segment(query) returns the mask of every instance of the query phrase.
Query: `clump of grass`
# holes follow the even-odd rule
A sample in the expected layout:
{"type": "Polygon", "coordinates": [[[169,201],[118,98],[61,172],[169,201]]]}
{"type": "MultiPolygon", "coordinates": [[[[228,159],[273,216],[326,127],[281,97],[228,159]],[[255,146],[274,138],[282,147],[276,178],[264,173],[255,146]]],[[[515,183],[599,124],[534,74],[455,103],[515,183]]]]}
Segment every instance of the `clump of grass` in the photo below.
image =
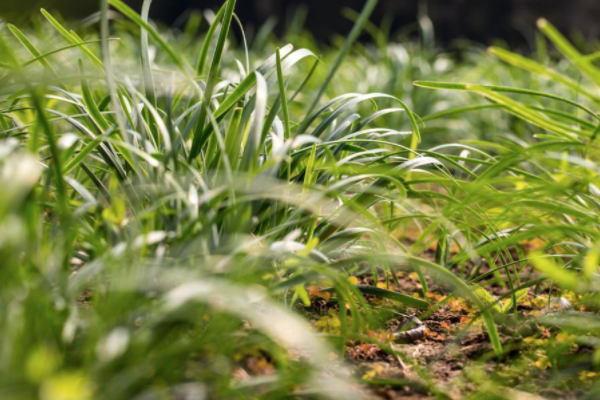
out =
{"type": "MultiPolygon", "coordinates": [[[[598,118],[596,89],[501,48],[490,52],[518,68],[550,78],[582,98],[496,85],[416,82],[421,87],[481,93],[490,103],[466,103],[444,108],[445,98],[416,94],[360,93],[347,76],[366,59],[363,51],[351,52],[359,33],[365,28],[376,1],[368,0],[340,51],[323,68],[312,51],[287,44],[274,47],[268,56],[235,48],[230,31],[237,29],[234,0],[225,1],[199,44],[192,46],[187,35],[160,31],[147,19],[151,1],[145,1],[140,15],[119,0],[104,1],[95,28],[76,32],[43,10],[48,39],[8,25],[0,37],[0,182],[4,194],[0,200],[0,332],[0,395],[4,398],[82,399],[183,398],[360,398],[342,361],[332,361],[348,340],[370,340],[366,333],[378,327],[377,313],[367,296],[393,300],[394,311],[431,312],[427,276],[474,304],[492,346],[490,356],[501,359],[521,342],[518,328],[531,322],[573,331],[595,354],[572,361],[574,372],[597,367],[597,329],[572,326],[597,317],[588,312],[525,318],[515,308],[528,289],[555,281],[559,290],[590,298],[589,308],[597,307],[597,171],[595,165],[598,118]],[[444,121],[494,107],[528,123],[518,136],[501,133],[490,142],[495,127],[486,113],[479,122],[492,132],[474,133],[476,140],[432,145],[435,128],[423,128],[432,121],[444,121]],[[316,335],[300,311],[312,303],[307,287],[317,285],[333,296],[339,329],[326,341],[316,335]],[[374,286],[356,285],[348,276],[397,277],[397,270],[415,271],[421,286],[420,298],[374,286]],[[262,357],[274,368],[261,376],[236,377],[240,360],[246,356],[262,357]],[[505,302],[499,306],[485,288],[501,286],[505,302]],[[527,253],[524,243],[542,242],[536,252],[527,253]],[[439,102],[425,108],[420,96],[439,102]],[[109,13],[109,3],[120,15],[109,13]]],[[[539,27],[592,85],[600,75],[591,58],[581,55],[545,21],[539,27]]],[[[378,34],[378,53],[389,71],[395,47],[378,34]]],[[[427,390],[445,399],[447,390],[420,371],[427,390]]],[[[473,395],[484,395],[493,389],[489,384],[473,395]]]]}

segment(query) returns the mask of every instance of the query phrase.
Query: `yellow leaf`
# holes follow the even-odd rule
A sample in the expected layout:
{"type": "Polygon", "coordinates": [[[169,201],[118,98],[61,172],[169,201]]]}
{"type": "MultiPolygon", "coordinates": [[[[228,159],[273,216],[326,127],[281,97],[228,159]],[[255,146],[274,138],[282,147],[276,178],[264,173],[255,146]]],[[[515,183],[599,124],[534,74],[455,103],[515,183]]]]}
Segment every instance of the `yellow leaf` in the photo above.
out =
{"type": "Polygon", "coordinates": [[[567,342],[572,342],[577,337],[574,335],[563,333],[558,333],[555,338],[556,341],[560,343],[567,342]]]}
{"type": "Polygon", "coordinates": [[[551,364],[547,356],[541,356],[539,359],[534,362],[534,366],[540,369],[545,370],[551,367],[551,364]]]}
{"type": "Polygon", "coordinates": [[[340,330],[341,322],[336,312],[333,309],[329,310],[329,314],[322,317],[315,322],[315,326],[320,330],[324,332],[335,334],[339,334],[340,330]]]}
{"type": "Polygon", "coordinates": [[[591,278],[594,274],[598,272],[598,267],[600,260],[600,247],[598,243],[592,247],[588,252],[585,258],[583,266],[583,271],[587,278],[591,278]]]}
{"type": "Polygon", "coordinates": [[[88,400],[92,398],[92,385],[85,374],[78,372],[70,372],[57,375],[46,381],[44,383],[41,388],[40,395],[40,400],[88,400]]]}
{"type": "Polygon", "coordinates": [[[36,382],[43,381],[53,374],[60,364],[59,354],[52,349],[45,346],[41,346],[32,351],[27,360],[26,367],[27,376],[31,381],[36,382]]]}
{"type": "Polygon", "coordinates": [[[310,286],[306,289],[308,289],[308,293],[310,298],[314,298],[319,297],[327,301],[331,298],[331,294],[328,292],[320,292],[318,287],[314,286],[310,286]]]}
{"type": "Polygon", "coordinates": [[[362,377],[363,380],[370,380],[376,377],[377,375],[376,371],[372,370],[370,370],[366,372],[362,377]]]}

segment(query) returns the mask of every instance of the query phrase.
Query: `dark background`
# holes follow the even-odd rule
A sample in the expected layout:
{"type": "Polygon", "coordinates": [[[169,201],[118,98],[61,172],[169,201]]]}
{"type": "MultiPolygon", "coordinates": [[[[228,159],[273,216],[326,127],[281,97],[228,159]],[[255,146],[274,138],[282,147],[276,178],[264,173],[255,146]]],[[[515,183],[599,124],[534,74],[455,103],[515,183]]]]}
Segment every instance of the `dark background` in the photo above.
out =
{"type": "MultiPolygon", "coordinates": [[[[434,24],[437,40],[446,43],[458,38],[465,38],[488,44],[496,39],[502,39],[513,45],[527,44],[532,38],[536,19],[543,15],[566,33],[582,33],[589,38],[596,38],[600,33],[600,0],[380,0],[372,19],[377,24],[385,15],[393,17],[393,28],[397,30],[415,23],[420,5],[426,4],[428,13],[434,24]]],[[[346,7],[359,11],[365,0],[238,0],[236,10],[246,27],[258,26],[270,17],[276,17],[280,23],[275,31],[282,32],[285,28],[285,22],[301,3],[307,6],[308,17],[304,26],[320,40],[329,40],[334,34],[347,34],[352,24],[342,15],[341,10],[346,7]]],[[[98,10],[99,0],[0,0],[0,17],[13,21],[26,20],[41,7],[56,11],[69,19],[83,18],[98,10]]],[[[154,0],[151,17],[169,25],[181,20],[190,9],[215,8],[222,4],[222,0],[154,0]]],[[[142,0],[126,0],[130,5],[139,11],[142,0]]]]}

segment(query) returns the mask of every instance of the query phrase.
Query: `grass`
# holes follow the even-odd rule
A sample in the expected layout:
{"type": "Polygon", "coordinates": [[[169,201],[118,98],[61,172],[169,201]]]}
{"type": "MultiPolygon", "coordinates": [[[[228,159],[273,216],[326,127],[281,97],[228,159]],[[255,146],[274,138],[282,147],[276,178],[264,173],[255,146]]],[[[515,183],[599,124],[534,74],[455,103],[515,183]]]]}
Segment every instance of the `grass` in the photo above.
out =
{"type": "Polygon", "coordinates": [[[160,29],[147,19],[151,1],[145,0],[141,15],[119,0],[103,1],[100,14],[79,31],[42,9],[44,20],[25,30],[6,24],[0,34],[0,281],[0,397],[4,399],[45,399],[360,398],[380,386],[407,388],[441,399],[458,398],[453,386],[459,387],[460,398],[526,398],[526,392],[555,389],[554,394],[595,399],[600,359],[598,315],[599,203],[598,151],[600,70],[594,54],[584,55],[544,19],[538,28],[562,56],[540,47],[532,59],[495,46],[486,53],[472,44],[464,50],[462,62],[434,47],[426,18],[421,18],[422,43],[393,41],[393,35],[367,21],[377,1],[368,1],[359,13],[348,12],[356,27],[336,48],[323,48],[295,28],[286,33],[286,39],[305,48],[278,42],[265,31],[236,43],[235,0],[226,1],[198,41],[198,16],[181,32],[160,29]],[[449,330],[451,341],[429,331],[431,342],[460,347],[463,339],[480,333],[483,352],[449,381],[440,379],[433,366],[391,339],[390,322],[402,315],[417,315],[424,320],[453,312],[464,314],[449,330]],[[372,369],[357,378],[355,364],[340,361],[366,346],[388,354],[407,368],[399,380],[372,369]],[[355,42],[363,30],[374,37],[374,46],[355,42]],[[573,307],[556,311],[552,306],[570,299],[573,307]]]}

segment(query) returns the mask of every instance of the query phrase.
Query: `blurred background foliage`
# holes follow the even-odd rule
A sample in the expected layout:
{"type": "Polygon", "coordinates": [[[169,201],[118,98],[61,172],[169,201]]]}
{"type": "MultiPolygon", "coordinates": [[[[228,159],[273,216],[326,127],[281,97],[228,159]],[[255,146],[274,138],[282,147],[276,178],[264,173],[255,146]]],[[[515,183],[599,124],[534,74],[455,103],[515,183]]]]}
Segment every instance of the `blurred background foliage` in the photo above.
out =
{"type": "MultiPolygon", "coordinates": [[[[543,17],[549,19],[563,32],[590,38],[598,37],[600,28],[595,17],[600,11],[600,2],[595,0],[416,0],[381,0],[374,12],[372,21],[378,25],[391,25],[391,30],[417,31],[417,22],[420,14],[427,13],[436,29],[437,39],[444,44],[459,39],[467,39],[487,44],[499,39],[505,41],[512,46],[530,46],[534,38],[536,18],[543,17]]],[[[246,28],[259,27],[268,22],[277,23],[275,30],[280,34],[286,32],[287,25],[299,13],[305,15],[305,28],[319,40],[328,40],[337,35],[342,35],[348,32],[352,24],[343,11],[347,9],[359,10],[365,0],[243,0],[237,5],[236,12],[246,28]]],[[[2,0],[0,4],[0,16],[14,22],[19,22],[30,18],[41,6],[68,19],[77,19],[86,17],[98,10],[98,0],[24,0],[20,1],[2,0]]],[[[182,27],[190,13],[196,10],[215,9],[222,4],[221,0],[175,0],[171,1],[154,1],[150,16],[153,20],[182,27]]],[[[128,0],[127,3],[137,10],[141,8],[142,0],[128,0]]]]}

